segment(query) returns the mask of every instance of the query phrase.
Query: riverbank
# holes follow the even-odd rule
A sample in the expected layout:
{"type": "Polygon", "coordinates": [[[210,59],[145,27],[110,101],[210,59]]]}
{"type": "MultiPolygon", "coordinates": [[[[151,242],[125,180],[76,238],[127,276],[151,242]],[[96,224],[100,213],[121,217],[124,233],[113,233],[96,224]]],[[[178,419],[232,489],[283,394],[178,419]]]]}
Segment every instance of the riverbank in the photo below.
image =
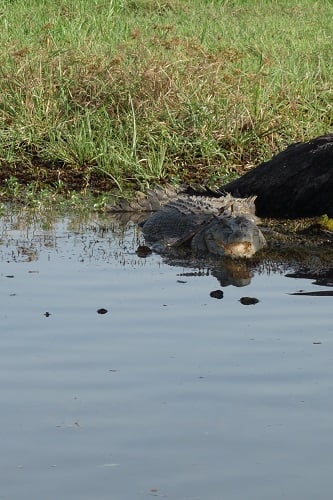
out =
{"type": "Polygon", "coordinates": [[[209,185],[220,185],[266,160],[292,142],[306,140],[328,132],[332,123],[332,99],[331,22],[333,7],[330,1],[254,2],[219,2],[170,0],[163,2],[121,0],[105,3],[90,0],[28,3],[19,0],[9,4],[2,13],[0,102],[1,130],[0,153],[0,193],[3,198],[15,198],[29,195],[31,200],[40,195],[115,191],[122,195],[127,189],[145,189],[152,183],[201,181],[209,185]]]}

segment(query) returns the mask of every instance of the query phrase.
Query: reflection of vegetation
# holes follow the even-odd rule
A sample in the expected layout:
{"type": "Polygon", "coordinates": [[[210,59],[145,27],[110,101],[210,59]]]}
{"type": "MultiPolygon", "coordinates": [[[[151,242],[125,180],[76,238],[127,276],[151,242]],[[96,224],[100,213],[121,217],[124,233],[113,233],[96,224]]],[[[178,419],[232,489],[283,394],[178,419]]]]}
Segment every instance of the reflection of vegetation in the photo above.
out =
{"type": "MultiPolygon", "coordinates": [[[[139,244],[143,241],[136,228],[135,213],[132,221],[126,218],[78,210],[69,212],[65,215],[58,211],[49,209],[36,210],[7,206],[0,220],[0,260],[30,262],[38,260],[42,253],[48,252],[65,255],[72,259],[74,254],[81,261],[90,260],[117,263],[123,266],[145,266],[151,258],[140,258],[136,253],[139,244]]],[[[255,273],[284,273],[293,269],[294,277],[310,277],[316,279],[319,284],[332,285],[333,273],[333,254],[332,235],[326,231],[320,231],[314,221],[305,219],[301,221],[265,221],[265,233],[270,245],[249,259],[215,259],[211,256],[204,258],[197,258],[191,254],[189,248],[181,247],[163,256],[164,263],[184,269],[179,276],[200,275],[204,276],[209,274],[215,277],[223,287],[230,285],[241,287],[248,285],[255,273]]]]}
{"type": "Polygon", "coordinates": [[[62,0],[58,2],[18,1],[7,3],[1,14],[1,48],[0,111],[1,129],[0,156],[2,195],[21,196],[20,184],[28,185],[28,201],[33,201],[37,192],[44,192],[44,199],[58,192],[117,189],[121,191],[127,186],[145,186],[154,181],[202,181],[222,184],[221,179],[237,175],[292,141],[306,139],[327,131],[332,121],[332,103],[331,23],[333,6],[331,1],[266,2],[175,0],[156,2],[152,0],[118,0],[103,2],[62,0]]]}
{"type": "Polygon", "coordinates": [[[135,255],[135,249],[139,242],[137,232],[132,230],[130,224],[123,224],[116,219],[99,214],[77,211],[68,212],[66,216],[55,210],[46,209],[42,210],[35,210],[9,206],[3,208],[3,214],[0,219],[0,259],[10,261],[18,261],[31,262],[39,259],[41,253],[51,249],[63,253],[67,247],[72,245],[81,247],[82,258],[86,257],[110,260],[114,255],[118,255],[118,259],[126,260],[122,252],[122,247],[125,255],[125,240],[127,248],[131,248],[131,253],[135,255]]]}

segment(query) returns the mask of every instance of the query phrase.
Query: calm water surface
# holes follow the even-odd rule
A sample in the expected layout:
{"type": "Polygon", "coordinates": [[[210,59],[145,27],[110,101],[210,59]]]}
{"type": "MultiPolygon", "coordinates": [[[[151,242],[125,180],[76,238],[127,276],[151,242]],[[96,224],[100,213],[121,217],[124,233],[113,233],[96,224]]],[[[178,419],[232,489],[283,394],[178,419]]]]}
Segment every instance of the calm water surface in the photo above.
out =
{"type": "Polygon", "coordinates": [[[140,258],[135,254],[140,238],[132,224],[124,228],[117,222],[92,216],[83,223],[74,216],[55,219],[23,214],[3,217],[0,226],[0,269],[1,291],[0,377],[1,383],[0,443],[1,500],[140,500],[154,497],[175,500],[327,500],[331,498],[333,485],[333,296],[292,296],[292,292],[329,290],[327,286],[314,285],[312,280],[287,277],[288,271],[254,273],[247,286],[222,286],[212,272],[183,265],[167,265],[158,254],[140,258]],[[244,296],[257,297],[257,305],[244,306],[238,300],[244,296]],[[221,300],[210,297],[210,291],[222,289],[225,297],[221,300]],[[102,307],[107,314],[97,314],[102,307]]]}

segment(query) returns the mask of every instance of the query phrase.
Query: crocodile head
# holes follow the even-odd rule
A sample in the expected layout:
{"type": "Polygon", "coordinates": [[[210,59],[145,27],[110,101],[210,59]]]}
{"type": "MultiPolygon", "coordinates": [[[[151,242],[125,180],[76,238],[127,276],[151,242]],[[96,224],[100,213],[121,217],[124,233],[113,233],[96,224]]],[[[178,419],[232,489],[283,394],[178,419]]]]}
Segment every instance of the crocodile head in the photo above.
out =
{"type": "Polygon", "coordinates": [[[209,252],[216,255],[229,256],[235,258],[248,258],[254,255],[257,251],[266,246],[266,241],[261,231],[251,218],[244,215],[233,217],[227,217],[223,216],[217,217],[209,224],[196,234],[193,239],[191,245],[193,250],[199,252],[209,252]]]}

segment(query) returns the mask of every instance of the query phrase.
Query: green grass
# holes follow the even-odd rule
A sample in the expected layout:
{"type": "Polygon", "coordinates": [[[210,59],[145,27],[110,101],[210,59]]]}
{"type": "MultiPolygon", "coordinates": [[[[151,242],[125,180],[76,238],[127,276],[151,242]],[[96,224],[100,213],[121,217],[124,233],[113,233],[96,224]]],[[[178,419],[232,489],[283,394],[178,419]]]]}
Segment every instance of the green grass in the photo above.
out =
{"type": "Polygon", "coordinates": [[[51,182],[56,189],[65,190],[77,185],[78,189],[115,188],[121,192],[130,186],[144,188],[155,182],[198,181],[221,185],[226,179],[239,174],[270,157],[291,142],[306,140],[333,130],[332,1],[216,0],[61,0],[57,2],[12,0],[0,2],[1,29],[0,34],[0,182],[2,186],[17,179],[42,187],[51,182]]]}

